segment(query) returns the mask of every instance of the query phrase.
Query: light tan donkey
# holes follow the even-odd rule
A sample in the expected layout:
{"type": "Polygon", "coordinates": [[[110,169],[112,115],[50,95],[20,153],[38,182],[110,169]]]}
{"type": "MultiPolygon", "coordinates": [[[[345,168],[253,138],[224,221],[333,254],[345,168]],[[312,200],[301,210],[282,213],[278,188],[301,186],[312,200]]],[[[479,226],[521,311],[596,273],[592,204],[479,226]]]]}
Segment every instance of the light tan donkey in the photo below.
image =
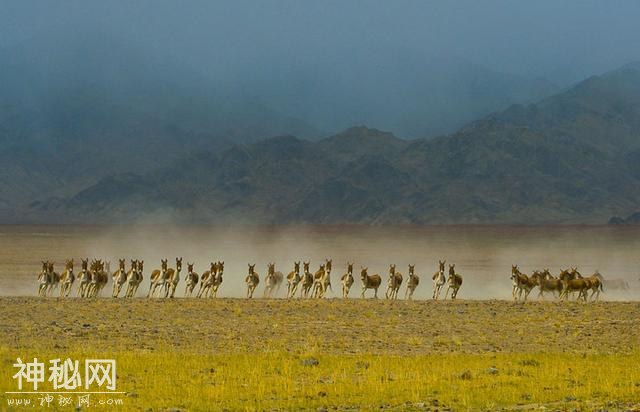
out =
{"type": "Polygon", "coordinates": [[[125,293],[125,298],[130,298],[134,297],[140,284],[142,283],[143,277],[142,270],[143,272],[143,261],[134,260],[130,260],[130,268],[127,274],[127,287],[125,293]]]}
{"type": "Polygon", "coordinates": [[[116,299],[119,295],[123,286],[127,280],[126,261],[125,259],[119,259],[119,267],[112,275],[113,286],[112,297],[116,299]]]}
{"type": "Polygon", "coordinates": [[[301,281],[300,268],[300,261],[296,261],[294,264],[294,269],[287,276],[287,299],[294,297],[298,287],[301,281]]]}
{"type": "Polygon", "coordinates": [[[342,294],[344,299],[348,299],[350,290],[354,283],[353,270],[353,263],[347,262],[347,272],[341,277],[342,289],[342,294]]]}
{"type": "Polygon", "coordinates": [[[42,261],[42,268],[38,276],[38,296],[45,297],[49,286],[50,281],[49,266],[49,261],[42,261]]]}
{"type": "Polygon", "coordinates": [[[397,299],[399,290],[403,281],[403,275],[396,270],[396,264],[391,264],[389,268],[389,274],[387,292],[386,290],[385,297],[388,299],[393,299],[393,300],[397,299]]]}
{"type": "Polygon", "coordinates": [[[220,287],[223,281],[224,265],[224,261],[218,261],[216,264],[216,271],[211,288],[210,287],[209,298],[217,298],[217,294],[220,287]]]}
{"type": "Polygon", "coordinates": [[[377,298],[377,293],[382,281],[380,275],[376,274],[369,276],[367,267],[361,267],[361,275],[362,287],[361,298],[365,299],[365,293],[367,289],[374,289],[374,298],[377,298]]]}
{"type": "Polygon", "coordinates": [[[322,292],[323,282],[326,273],[325,270],[325,264],[321,264],[318,269],[315,273],[313,277],[314,279],[313,284],[312,297],[316,298],[320,297],[322,292]]]}
{"type": "Polygon", "coordinates": [[[530,293],[538,284],[536,280],[541,274],[541,272],[537,271],[533,273],[536,274],[536,277],[530,277],[523,273],[519,270],[518,265],[512,265],[511,280],[512,280],[513,288],[512,293],[515,301],[523,298],[523,292],[524,294],[524,301],[526,301],[530,293]]]}
{"type": "Polygon", "coordinates": [[[135,274],[136,274],[136,279],[133,285],[132,292],[130,297],[134,297],[137,293],[137,291],[141,283],[143,282],[144,278],[144,260],[138,260],[137,262],[135,274]]]}
{"type": "Polygon", "coordinates": [[[87,297],[88,288],[91,281],[91,274],[89,270],[89,259],[81,259],[81,271],[78,276],[79,285],[77,291],[77,296],[82,298],[87,297]]]}
{"type": "MultiPolygon", "coordinates": [[[[597,271],[592,275],[585,278],[589,284],[589,288],[592,292],[590,298],[593,301],[599,301],[600,292],[603,292],[603,278],[601,274],[597,271]],[[595,299],[594,297],[595,294],[595,299]]],[[[585,293],[585,299],[586,301],[586,296],[588,289],[585,293]]]]}
{"type": "Polygon", "coordinates": [[[180,274],[182,267],[182,257],[176,259],[176,270],[168,269],[165,289],[165,293],[164,297],[175,298],[175,292],[180,280],[180,274]]]}
{"type": "Polygon", "coordinates": [[[258,273],[255,270],[255,263],[252,265],[248,263],[248,274],[245,279],[245,283],[247,284],[247,298],[251,299],[253,296],[255,290],[259,284],[260,281],[258,273]]]}
{"type": "Polygon", "coordinates": [[[93,259],[90,268],[90,275],[91,273],[90,281],[87,292],[87,297],[91,298],[93,297],[97,297],[100,286],[102,282],[103,262],[101,260],[93,259]]]}
{"type": "Polygon", "coordinates": [[[61,273],[60,278],[60,297],[68,297],[71,291],[74,281],[75,283],[74,264],[74,260],[70,259],[65,262],[65,270],[61,273]]]}
{"type": "Polygon", "coordinates": [[[305,298],[309,297],[309,293],[314,283],[314,275],[310,271],[310,262],[303,262],[303,272],[302,285],[300,297],[305,297],[305,298]]]}
{"type": "Polygon", "coordinates": [[[199,280],[199,274],[194,271],[194,263],[187,263],[187,276],[186,280],[185,297],[192,297],[193,291],[199,280]]]}
{"type": "Polygon", "coordinates": [[[331,280],[332,263],[332,259],[325,259],[325,272],[321,282],[322,289],[319,297],[323,299],[326,295],[328,289],[333,293],[332,289],[331,280]]]}
{"type": "Polygon", "coordinates": [[[276,297],[282,284],[284,276],[281,272],[275,270],[275,263],[268,263],[267,274],[265,278],[265,288],[264,292],[263,297],[267,298],[271,298],[275,293],[276,297]]]}
{"type": "Polygon", "coordinates": [[[168,269],[168,259],[161,259],[161,268],[153,270],[150,276],[150,285],[148,293],[146,298],[150,298],[154,297],[159,287],[161,292],[164,288],[166,283],[168,269]]]}
{"type": "Polygon", "coordinates": [[[445,271],[445,266],[446,260],[442,261],[439,260],[439,266],[438,271],[436,271],[432,277],[433,283],[433,295],[431,299],[438,300],[442,289],[446,282],[445,271]]]}
{"type": "Polygon", "coordinates": [[[624,279],[618,278],[605,279],[603,275],[601,275],[596,269],[595,275],[599,277],[600,281],[602,282],[603,288],[606,287],[610,291],[619,291],[623,292],[630,291],[631,287],[628,281],[624,279]]]}
{"type": "Polygon", "coordinates": [[[452,291],[451,298],[453,300],[455,300],[463,281],[462,276],[459,274],[455,273],[455,264],[449,266],[449,276],[447,280],[447,288],[444,299],[446,300],[450,289],[452,291]]]}
{"type": "Polygon", "coordinates": [[[209,293],[210,295],[211,289],[216,279],[218,267],[217,262],[211,262],[209,270],[204,272],[200,277],[200,287],[197,296],[198,298],[205,297],[205,299],[209,293]]]}
{"type": "Polygon", "coordinates": [[[419,276],[415,274],[415,265],[408,265],[408,269],[409,277],[407,281],[407,287],[405,293],[405,299],[412,300],[416,288],[418,287],[420,280],[419,276]]]}

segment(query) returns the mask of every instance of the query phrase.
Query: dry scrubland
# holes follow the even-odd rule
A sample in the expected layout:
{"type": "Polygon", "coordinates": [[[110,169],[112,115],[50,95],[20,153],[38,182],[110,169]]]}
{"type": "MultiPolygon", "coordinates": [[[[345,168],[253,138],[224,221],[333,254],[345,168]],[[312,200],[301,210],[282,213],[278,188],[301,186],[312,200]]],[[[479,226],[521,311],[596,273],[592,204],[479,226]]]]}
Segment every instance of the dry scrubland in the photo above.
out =
{"type": "Polygon", "coordinates": [[[1,298],[0,333],[0,392],[17,389],[12,379],[14,358],[97,357],[115,358],[118,362],[118,390],[126,391],[123,409],[247,410],[336,409],[445,409],[462,410],[499,409],[538,409],[542,405],[554,409],[631,409],[640,407],[640,303],[603,302],[596,304],[564,303],[529,303],[525,305],[502,301],[400,302],[349,300],[305,301],[220,299],[216,300],[68,300],[24,298],[1,298]]]}

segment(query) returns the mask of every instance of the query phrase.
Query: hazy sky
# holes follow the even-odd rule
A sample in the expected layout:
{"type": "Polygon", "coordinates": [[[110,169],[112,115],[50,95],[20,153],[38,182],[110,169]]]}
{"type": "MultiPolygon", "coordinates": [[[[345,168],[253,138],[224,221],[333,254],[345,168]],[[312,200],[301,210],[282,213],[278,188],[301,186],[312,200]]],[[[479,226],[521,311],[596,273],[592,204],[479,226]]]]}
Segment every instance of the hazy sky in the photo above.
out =
{"type": "Polygon", "coordinates": [[[144,47],[170,55],[204,71],[213,62],[233,70],[240,65],[259,65],[265,60],[281,59],[285,61],[310,60],[348,55],[352,51],[373,53],[399,49],[426,55],[448,55],[464,58],[498,71],[545,77],[561,82],[577,80],[587,75],[608,70],[640,58],[640,1],[488,1],[345,1],[277,1],[265,0],[243,1],[54,1],[3,0],[0,12],[0,47],[16,45],[40,33],[63,32],[73,33],[80,28],[100,29],[144,47]]]}

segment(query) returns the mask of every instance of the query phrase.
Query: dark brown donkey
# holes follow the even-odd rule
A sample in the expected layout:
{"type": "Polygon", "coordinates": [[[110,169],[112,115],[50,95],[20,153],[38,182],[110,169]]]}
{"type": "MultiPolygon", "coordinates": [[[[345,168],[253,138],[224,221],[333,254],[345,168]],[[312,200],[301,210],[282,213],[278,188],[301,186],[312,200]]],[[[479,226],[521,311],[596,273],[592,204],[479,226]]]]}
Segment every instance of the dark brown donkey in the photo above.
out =
{"type": "Polygon", "coordinates": [[[552,276],[549,269],[545,268],[537,278],[537,282],[539,290],[538,299],[544,299],[544,292],[552,292],[555,297],[558,292],[558,296],[562,293],[563,287],[562,281],[552,276]]]}
{"type": "Polygon", "coordinates": [[[578,292],[577,300],[584,296],[584,301],[586,301],[586,293],[590,286],[589,281],[583,279],[581,275],[577,270],[577,268],[572,268],[568,270],[562,270],[559,277],[563,284],[563,290],[560,296],[561,300],[567,299],[570,292],[578,292]]]}

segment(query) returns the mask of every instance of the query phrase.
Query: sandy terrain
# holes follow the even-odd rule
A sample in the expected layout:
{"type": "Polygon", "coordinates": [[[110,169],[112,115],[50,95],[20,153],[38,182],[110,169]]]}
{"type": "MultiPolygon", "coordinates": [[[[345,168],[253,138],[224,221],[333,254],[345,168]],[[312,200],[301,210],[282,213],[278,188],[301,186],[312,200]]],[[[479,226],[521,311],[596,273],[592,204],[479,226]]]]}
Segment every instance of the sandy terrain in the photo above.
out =
{"type": "Polygon", "coordinates": [[[99,348],[105,351],[128,347],[210,353],[256,351],[274,347],[293,350],[313,344],[324,352],[336,354],[359,353],[376,353],[400,355],[452,352],[474,353],[497,352],[530,352],[609,353],[630,352],[640,348],[640,303],[603,302],[595,304],[529,302],[523,305],[504,301],[409,302],[366,299],[313,301],[221,299],[130,300],[103,298],[98,300],[18,298],[1,298],[0,327],[1,336],[0,345],[12,348],[29,348],[54,343],[57,347],[75,349],[79,347],[99,348]]]}

